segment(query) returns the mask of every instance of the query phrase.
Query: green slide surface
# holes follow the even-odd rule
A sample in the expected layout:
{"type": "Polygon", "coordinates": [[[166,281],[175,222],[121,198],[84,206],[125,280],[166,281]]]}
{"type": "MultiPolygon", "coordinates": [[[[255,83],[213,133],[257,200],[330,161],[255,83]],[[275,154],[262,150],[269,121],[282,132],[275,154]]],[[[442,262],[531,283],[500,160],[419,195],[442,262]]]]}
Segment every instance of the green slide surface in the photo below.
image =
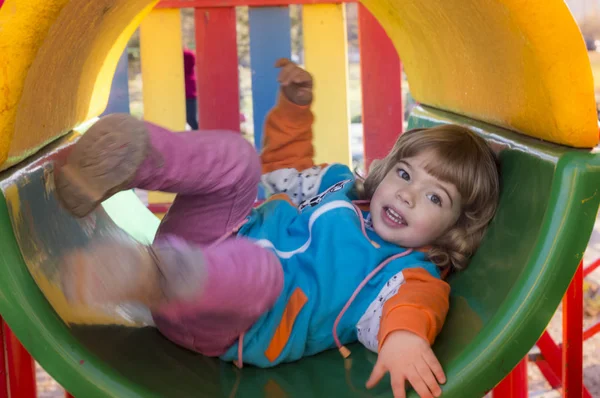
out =
{"type": "MultiPolygon", "coordinates": [[[[72,218],[60,208],[51,186],[52,160],[61,156],[74,137],[67,138],[53,144],[43,152],[0,175],[0,283],[0,312],[25,347],[56,380],[78,398],[117,397],[392,397],[388,378],[376,390],[366,391],[364,385],[377,357],[356,344],[352,346],[351,362],[347,363],[334,350],[273,369],[263,370],[250,367],[238,370],[231,364],[206,358],[173,345],[151,327],[99,326],[67,326],[55,312],[38,287],[28,270],[34,263],[41,264],[47,273],[57,266],[60,255],[73,246],[83,245],[101,235],[126,232],[136,239],[150,242],[159,224],[132,192],[120,193],[94,213],[93,227],[72,218]]],[[[425,127],[445,123],[457,123],[469,126],[501,148],[502,188],[499,210],[481,246],[467,270],[451,277],[452,295],[448,320],[434,347],[447,373],[448,382],[444,387],[444,397],[481,397],[507,374],[535,343],[552,316],[569,284],[586,247],[599,205],[600,155],[546,143],[466,118],[429,108],[417,107],[409,120],[409,127],[425,127]]]]}

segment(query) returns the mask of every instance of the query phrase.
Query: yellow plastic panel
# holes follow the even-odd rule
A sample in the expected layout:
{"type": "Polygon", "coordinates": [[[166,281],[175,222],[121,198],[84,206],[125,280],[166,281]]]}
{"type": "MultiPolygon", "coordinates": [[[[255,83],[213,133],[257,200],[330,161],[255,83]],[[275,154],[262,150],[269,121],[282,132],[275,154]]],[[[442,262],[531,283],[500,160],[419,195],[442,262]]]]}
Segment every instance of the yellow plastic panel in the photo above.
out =
{"type": "Polygon", "coordinates": [[[176,9],[155,9],[141,23],[140,36],[143,88],[144,119],[175,131],[184,131],[186,122],[184,73],[180,11],[176,9]]]}
{"type": "Polygon", "coordinates": [[[48,33],[49,29],[68,0],[42,0],[26,2],[17,0],[7,0],[0,9],[0,110],[0,166],[7,159],[9,148],[14,132],[17,107],[22,94],[26,76],[38,50],[48,33]]]}
{"type": "Polygon", "coordinates": [[[577,147],[593,147],[599,141],[591,70],[583,39],[563,0],[429,0],[363,0],[365,5],[381,23],[392,39],[401,57],[414,97],[419,102],[512,129],[545,140],[577,147]]]}
{"type": "MultiPolygon", "coordinates": [[[[144,119],[175,131],[184,131],[186,123],[184,71],[183,59],[180,10],[176,9],[155,9],[141,23],[140,36],[143,90],[144,119]]],[[[148,203],[171,203],[175,195],[158,192],[148,192],[148,203]]]]}
{"type": "Polygon", "coordinates": [[[7,0],[0,10],[0,105],[0,169],[6,168],[33,152],[45,143],[67,132],[80,123],[100,113],[105,108],[113,74],[128,37],[157,0],[96,0],[92,2],[60,0],[7,0]]]}
{"type": "Polygon", "coordinates": [[[345,7],[340,4],[322,4],[320,5],[304,5],[303,10],[303,27],[305,60],[306,68],[315,76],[315,98],[313,106],[315,117],[314,132],[315,158],[317,163],[336,162],[351,165],[351,155],[349,141],[349,113],[347,99],[347,53],[345,15],[345,7]]]}

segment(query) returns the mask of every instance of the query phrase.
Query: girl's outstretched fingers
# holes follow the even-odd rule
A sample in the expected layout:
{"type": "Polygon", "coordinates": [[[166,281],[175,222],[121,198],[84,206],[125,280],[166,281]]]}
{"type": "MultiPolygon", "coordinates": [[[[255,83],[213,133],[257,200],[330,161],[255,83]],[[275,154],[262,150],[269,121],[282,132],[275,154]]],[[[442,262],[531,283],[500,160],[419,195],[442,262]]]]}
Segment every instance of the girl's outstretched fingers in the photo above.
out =
{"type": "Polygon", "coordinates": [[[387,372],[387,369],[385,369],[384,365],[378,360],[366,384],[366,387],[370,389],[371,388],[375,387],[381,380],[387,372]]]}
{"type": "Polygon", "coordinates": [[[445,376],[441,366],[431,349],[429,342],[415,333],[403,330],[393,332],[387,336],[380,350],[377,362],[367,383],[367,389],[375,386],[388,371],[390,373],[392,389],[395,397],[406,397],[405,389],[406,381],[408,381],[421,398],[440,397],[442,392],[439,384],[445,382],[445,376]]]}

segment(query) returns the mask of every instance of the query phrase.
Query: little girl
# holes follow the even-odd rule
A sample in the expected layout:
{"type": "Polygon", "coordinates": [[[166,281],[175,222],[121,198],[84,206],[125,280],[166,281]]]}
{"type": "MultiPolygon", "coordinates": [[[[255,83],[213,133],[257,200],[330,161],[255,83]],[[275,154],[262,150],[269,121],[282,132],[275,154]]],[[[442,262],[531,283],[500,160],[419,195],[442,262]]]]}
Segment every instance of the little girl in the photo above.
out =
{"type": "Polygon", "coordinates": [[[280,60],[281,95],[266,121],[263,153],[259,159],[254,149],[238,134],[222,131],[174,133],[123,114],[103,117],[76,144],[64,165],[56,166],[56,190],[65,207],[77,216],[85,216],[113,193],[134,187],[178,193],[151,247],[135,243],[100,241],[90,248],[71,254],[65,261],[62,283],[68,299],[88,304],[138,301],[150,307],[158,330],[175,343],[208,356],[265,367],[296,360],[337,346],[345,357],[350,353],[343,345],[357,340],[380,356],[366,386],[373,387],[389,370],[395,396],[404,397],[407,380],[421,397],[439,396],[446,376],[430,347],[442,326],[448,309],[449,287],[440,276],[450,269],[463,269],[477,247],[496,208],[500,183],[494,155],[483,140],[465,128],[453,125],[410,131],[400,136],[388,157],[376,163],[364,181],[356,180],[346,165],[314,165],[311,127],[312,77],[289,60],[280,60]],[[258,208],[253,208],[260,176],[270,198],[258,208]]]}

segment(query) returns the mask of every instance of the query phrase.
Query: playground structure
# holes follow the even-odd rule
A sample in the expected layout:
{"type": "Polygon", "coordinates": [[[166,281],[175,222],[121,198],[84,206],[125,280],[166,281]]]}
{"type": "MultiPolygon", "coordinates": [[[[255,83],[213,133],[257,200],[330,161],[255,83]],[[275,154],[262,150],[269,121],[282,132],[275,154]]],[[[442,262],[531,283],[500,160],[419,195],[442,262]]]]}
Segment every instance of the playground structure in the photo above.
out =
{"type": "MultiPolygon", "coordinates": [[[[288,2],[271,0],[244,1],[170,0],[158,3],[148,0],[98,0],[92,4],[79,0],[7,0],[0,10],[0,57],[7,73],[0,76],[0,163],[6,171],[0,175],[0,266],[5,277],[0,282],[0,313],[25,347],[50,374],[77,397],[193,396],[355,396],[369,394],[361,389],[375,357],[356,347],[349,370],[335,351],[271,370],[243,369],[203,358],[173,346],[152,329],[108,325],[123,320],[103,319],[99,325],[65,325],[61,318],[76,324],[88,315],[70,312],[56,296],[44,297],[52,287],[51,272],[62,252],[74,244],[83,245],[100,234],[117,233],[117,225],[137,239],[151,240],[158,222],[131,193],[118,194],[87,220],[74,220],[59,207],[51,187],[52,161],[61,158],[84,127],[106,108],[111,80],[129,36],[140,21],[144,87],[144,118],[176,130],[183,130],[185,118],[179,7],[196,7],[200,128],[239,129],[239,100],[234,7],[249,5],[255,136],[258,148],[264,116],[275,100],[276,85],[274,59],[290,54],[288,2]]],[[[519,362],[540,336],[548,375],[559,376],[562,365],[542,332],[574,276],[566,301],[568,347],[562,363],[570,365],[562,380],[565,396],[582,397],[581,374],[581,259],[599,204],[600,158],[589,150],[598,140],[592,79],[583,41],[562,0],[532,2],[525,6],[517,1],[420,1],[370,0],[359,7],[365,153],[367,162],[388,152],[402,123],[399,52],[408,75],[413,96],[422,104],[409,118],[409,128],[452,122],[471,126],[497,147],[502,164],[503,190],[499,212],[469,270],[451,278],[453,293],[450,317],[435,347],[450,378],[443,396],[480,397],[520,363],[509,379],[498,387],[497,396],[518,396],[525,362],[519,362]]],[[[342,5],[298,0],[303,6],[305,65],[316,78],[315,127],[317,161],[349,162],[344,13],[342,5]]],[[[22,368],[0,392],[26,398],[27,357],[22,368]]],[[[20,348],[11,335],[13,352],[20,348]]],[[[380,388],[372,396],[386,396],[380,388]]]]}

